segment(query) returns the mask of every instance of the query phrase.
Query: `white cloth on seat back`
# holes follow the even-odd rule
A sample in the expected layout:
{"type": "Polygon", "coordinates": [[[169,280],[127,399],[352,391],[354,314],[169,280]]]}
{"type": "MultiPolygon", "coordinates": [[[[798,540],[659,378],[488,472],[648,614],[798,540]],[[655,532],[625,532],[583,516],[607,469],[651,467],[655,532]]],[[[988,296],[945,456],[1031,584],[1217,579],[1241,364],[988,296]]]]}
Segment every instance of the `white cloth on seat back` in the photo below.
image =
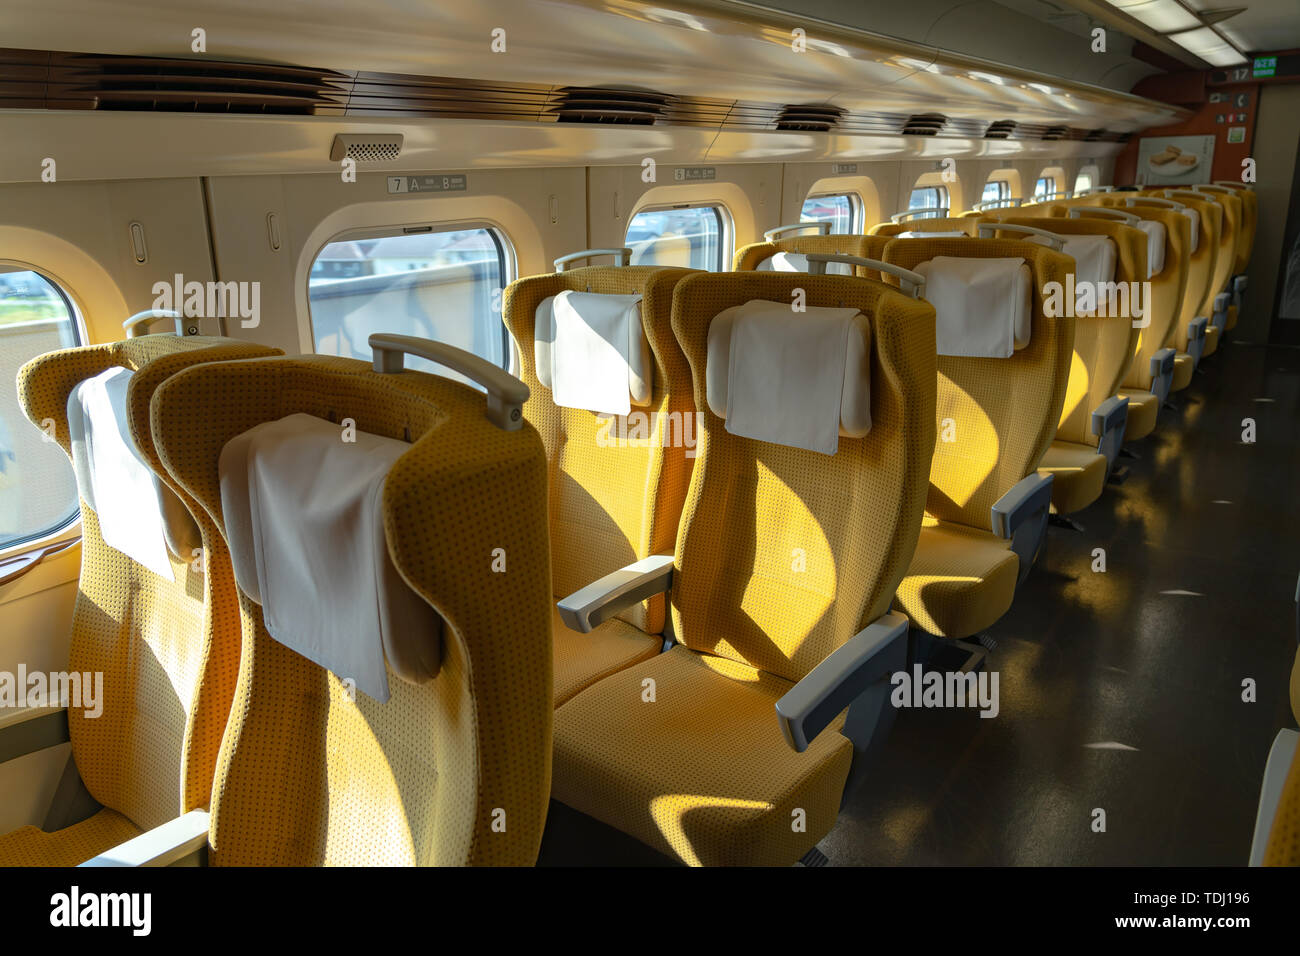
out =
{"type": "MultiPolygon", "coordinates": [[[[807,254],[796,253],[778,252],[760,262],[754,271],[766,271],[806,273],[810,271],[807,254]]],[[[826,274],[853,275],[853,267],[847,263],[829,262],[826,266],[826,274]]]]}
{"type": "Polygon", "coordinates": [[[118,366],[79,383],[70,393],[67,407],[73,463],[81,497],[97,515],[102,537],[107,544],[168,581],[176,580],[168,555],[166,521],[161,505],[160,480],[141,458],[130,432],[126,408],[128,390],[133,372],[118,366]]]}
{"type": "Polygon", "coordinates": [[[225,444],[219,462],[222,505],[236,582],[246,595],[261,605],[266,629],[274,639],[343,679],[353,679],[357,688],[382,703],[390,697],[385,661],[401,679],[419,684],[435,675],[440,664],[442,620],[435,610],[405,583],[389,556],[382,518],[382,488],[391,466],[411,447],[406,443],[357,430],[354,441],[344,441],[342,427],[300,412],[253,427],[225,444]]]}
{"type": "Polygon", "coordinates": [[[1181,214],[1189,219],[1191,226],[1191,233],[1189,250],[1189,254],[1194,254],[1197,250],[1199,246],[1200,216],[1199,212],[1195,208],[1189,207],[1185,207],[1180,210],[1181,214]]]}
{"type": "MultiPolygon", "coordinates": [[[[1064,241],[1062,252],[1075,260],[1076,313],[1081,314],[1096,310],[1085,307],[1085,299],[1094,303],[1100,301],[1100,283],[1113,281],[1117,260],[1117,251],[1114,243],[1109,237],[1102,235],[1071,234],[1060,236],[1064,241]],[[1087,294],[1084,290],[1084,282],[1092,285],[1092,294],[1087,294]]],[[[1045,245],[1049,242],[1045,237],[1033,236],[1026,240],[1045,245]]]]}
{"type": "Polygon", "coordinates": [[[1134,225],[1147,235],[1147,274],[1146,278],[1150,279],[1163,271],[1165,262],[1165,247],[1167,235],[1166,228],[1163,223],[1151,220],[1141,220],[1134,225]]]}
{"type": "Polygon", "coordinates": [[[858,438],[870,431],[870,329],[868,320],[857,309],[814,307],[795,314],[787,303],[753,300],[718,314],[710,324],[706,373],[706,399],[713,413],[725,419],[727,432],[740,436],[834,455],[840,434],[858,438]]]}
{"type": "Polygon", "coordinates": [[[1032,328],[1031,273],[1023,258],[941,257],[917,265],[915,270],[926,278],[925,298],[936,309],[936,337],[938,354],[950,356],[1007,358],[1028,344],[1032,328]]]}
{"type": "Polygon", "coordinates": [[[618,295],[569,291],[547,298],[539,305],[535,319],[535,356],[539,381],[552,390],[552,399],[557,405],[608,414],[627,415],[633,405],[650,405],[652,393],[653,360],[642,322],[640,294],[618,295]]]}

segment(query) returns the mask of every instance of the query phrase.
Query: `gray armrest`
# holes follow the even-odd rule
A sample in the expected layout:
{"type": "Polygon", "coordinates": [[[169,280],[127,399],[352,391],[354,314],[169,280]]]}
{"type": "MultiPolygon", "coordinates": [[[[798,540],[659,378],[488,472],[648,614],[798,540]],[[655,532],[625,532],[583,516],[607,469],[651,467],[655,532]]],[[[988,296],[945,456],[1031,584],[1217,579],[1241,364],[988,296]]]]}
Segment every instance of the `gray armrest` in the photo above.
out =
{"type": "Polygon", "coordinates": [[[1162,405],[1167,400],[1172,387],[1172,383],[1175,365],[1176,350],[1172,348],[1162,348],[1151,357],[1151,374],[1153,379],[1151,390],[1162,405]]]}
{"type": "Polygon", "coordinates": [[[1123,442],[1129,401],[1127,396],[1113,396],[1102,403],[1092,412],[1091,425],[1093,434],[1098,436],[1098,452],[1106,457],[1108,474],[1113,467],[1123,442]]]}
{"type": "Polygon", "coordinates": [[[893,671],[897,663],[885,651],[901,639],[905,644],[909,626],[908,618],[896,612],[890,612],[873,622],[827,657],[776,702],[775,708],[785,741],[797,752],[803,752],[837,715],[856,700],[873,684],[893,671]]]}
{"type": "Polygon", "coordinates": [[[1194,366],[1198,365],[1204,350],[1205,340],[1209,319],[1205,317],[1197,317],[1188,324],[1188,343],[1187,352],[1193,358],[1194,366]]]}
{"type": "Polygon", "coordinates": [[[85,867],[117,867],[168,866],[180,861],[206,846],[209,832],[209,813],[204,810],[195,810],[167,822],[103,853],[79,865],[85,867]]]}
{"type": "Polygon", "coordinates": [[[1213,304],[1213,323],[1221,332],[1226,328],[1228,307],[1231,303],[1231,294],[1227,292],[1223,292],[1216,295],[1213,304]]]}
{"type": "Polygon", "coordinates": [[[1248,276],[1243,274],[1233,278],[1232,283],[1232,291],[1237,294],[1243,293],[1248,288],[1248,276]]]}
{"type": "Polygon", "coordinates": [[[653,555],[604,576],[556,603],[564,624],[572,630],[587,633],[609,618],[655,594],[668,591],[671,585],[674,563],[674,555],[653,555]]]}
{"type": "Polygon", "coordinates": [[[1032,566],[1045,539],[1050,511],[1053,476],[1034,473],[1024,478],[1005,493],[991,508],[991,525],[993,532],[1000,537],[1011,541],[1011,549],[1019,558],[1019,581],[1023,581],[1032,566]]]}
{"type": "Polygon", "coordinates": [[[66,742],[70,740],[67,710],[58,704],[43,706],[0,709],[0,764],[66,742]]]}

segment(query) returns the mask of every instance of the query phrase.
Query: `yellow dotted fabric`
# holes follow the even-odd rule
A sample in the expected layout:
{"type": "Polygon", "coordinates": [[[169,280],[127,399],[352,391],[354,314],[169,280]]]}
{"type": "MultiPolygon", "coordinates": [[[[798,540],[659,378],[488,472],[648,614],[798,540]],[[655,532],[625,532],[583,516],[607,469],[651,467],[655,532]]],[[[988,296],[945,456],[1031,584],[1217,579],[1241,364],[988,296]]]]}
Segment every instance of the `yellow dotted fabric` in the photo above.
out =
{"type": "MultiPolygon", "coordinates": [[[[96,514],[82,503],[82,565],[73,618],[69,670],[104,673],[103,714],[88,719],[78,707],[69,711],[70,734],[77,767],[91,795],[141,830],[148,829],[208,802],[216,757],[229,708],[239,650],[239,630],[233,586],[223,543],[210,524],[199,522],[212,573],[204,575],[201,562],[172,557],[174,582],[163,579],[103,542],[96,514]]],[[[112,367],[124,367],[135,371],[127,397],[132,437],[148,463],[167,480],[155,457],[146,412],[157,383],[177,369],[206,362],[279,353],[274,349],[223,338],[150,335],[115,343],[58,350],[33,359],[18,372],[18,392],[25,414],[34,424],[53,419],[57,443],[71,454],[66,410],[69,393],[79,383],[112,367]]],[[[190,423],[201,420],[203,412],[191,410],[190,423]]],[[[65,839],[63,830],[48,839],[65,839]]]]}
{"type": "MultiPolygon", "coordinates": [[[[734,256],[734,271],[753,271],[764,261],[779,252],[803,254],[843,254],[878,260],[888,239],[878,236],[848,235],[804,235],[768,242],[753,243],[740,248],[734,256]]],[[[853,271],[858,277],[880,279],[879,270],[869,270],[861,266],[855,266],[853,271]]]]}
{"type": "Polygon", "coordinates": [[[102,809],[91,817],[53,833],[47,833],[34,826],[26,826],[0,837],[0,865],[18,867],[74,867],[139,835],[142,831],[121,814],[109,809],[102,809]]]}
{"type": "MultiPolygon", "coordinates": [[[[1263,861],[1263,866],[1300,866],[1300,753],[1298,753],[1290,768],[1271,830],[1263,861]]],[[[1300,652],[1298,652],[1292,670],[1290,684],[1290,697],[1293,713],[1300,722],[1300,652]]]]}
{"type": "Polygon", "coordinates": [[[535,861],[545,817],[550,784],[552,707],[551,596],[546,510],[546,464],[541,442],[531,425],[507,433],[486,420],[484,396],[468,386],[415,371],[380,376],[364,361],[318,357],[231,362],[193,368],[169,378],[155,393],[150,415],[158,455],[175,480],[224,529],[218,478],[218,456],[228,440],[256,425],[299,412],[338,422],[350,417],[359,430],[414,442],[388,473],[382,501],[390,557],[408,584],[438,610],[445,621],[441,670],[432,681],[415,686],[389,674],[391,697],[384,705],[346,688],[338,678],[269,638],[258,606],[239,594],[243,647],[229,725],[218,757],[212,804],[211,861],[218,865],[528,865],[535,861]],[[504,551],[506,573],[492,571],[498,548],[504,551]],[[208,413],[197,423],[194,408],[208,413]]]}
{"type": "Polygon", "coordinates": [[[933,410],[935,354],[933,307],[880,284],[851,277],[763,272],[690,276],[677,286],[672,325],[690,363],[702,424],[699,450],[679,536],[672,608],[675,635],[687,647],[740,662],[795,682],[862,627],[886,612],[915,546],[935,436],[933,410]],[[723,310],[756,299],[788,303],[794,288],[805,288],[808,306],[856,307],[870,320],[872,335],[872,430],[861,439],[840,437],[835,456],[733,436],[707,406],[705,386],[708,323],[723,310]]]}
{"type": "Polygon", "coordinates": [[[784,742],[773,707],[792,684],[739,663],[699,654],[680,646],[613,675],[577,695],[556,712],[555,798],[691,865],[792,865],[833,827],[852,756],[851,743],[838,732],[843,718],[837,719],[800,755],[784,742]],[[653,681],[653,702],[645,681],[653,681]]]}
{"type": "MultiPolygon", "coordinates": [[[[550,530],[554,595],[564,597],[611,572],[650,555],[672,553],[693,462],[686,441],[662,441],[660,436],[675,430],[679,437],[692,438],[694,433],[677,430],[693,426],[689,370],[669,326],[674,286],[694,270],[645,266],[625,267],[597,266],[515,280],[504,293],[502,317],[520,353],[521,377],[532,391],[524,415],[537,430],[545,446],[550,477],[550,530]],[[642,294],[643,323],[654,360],[651,403],[628,416],[602,419],[590,411],[555,406],[550,390],[537,379],[534,351],[535,313],[543,299],[567,290],[609,294],[642,294]],[[636,431],[638,414],[651,429],[649,441],[641,441],[636,431]]],[[[664,597],[658,595],[620,614],[618,618],[648,634],[661,634],[665,622],[664,597]]]]}
{"type": "Polygon", "coordinates": [[[945,420],[951,419],[950,440],[936,442],[926,512],[937,519],[991,531],[990,507],[1017,482],[1034,471],[1055,434],[1064,402],[1073,348],[1075,321],[1069,316],[1049,317],[1044,314],[1042,289],[1050,282],[1065,282],[1065,274],[1073,269],[1072,258],[1036,244],[1006,239],[946,239],[893,240],[885,250],[885,260],[908,269],[938,256],[1022,257],[1031,270],[1034,295],[1030,345],[1006,359],[939,356],[937,414],[942,440],[945,420]]]}
{"type": "Polygon", "coordinates": [[[1197,193],[1221,209],[1221,222],[1219,234],[1219,244],[1210,286],[1202,303],[1202,315],[1212,316],[1215,296],[1226,290],[1230,278],[1234,273],[1242,237],[1242,200],[1234,194],[1215,191],[1210,193],[1197,193]]]}
{"type": "Polygon", "coordinates": [[[1123,388],[1118,393],[1129,400],[1125,430],[1125,441],[1136,441],[1146,437],[1154,431],[1158,420],[1159,404],[1158,397],[1148,390],[1123,388]]]}
{"type": "Polygon", "coordinates": [[[558,610],[552,606],[552,630],[554,642],[554,687],[553,702],[557,707],[587,687],[615,672],[654,656],[660,652],[663,644],[663,637],[647,634],[617,618],[606,621],[589,633],[582,633],[571,630],[561,620],[558,610]]]}
{"type": "Polygon", "coordinates": [[[907,573],[899,584],[896,603],[910,618],[913,625],[931,634],[963,638],[977,633],[992,625],[1012,606],[1019,568],[1017,555],[1009,549],[1009,542],[989,532],[927,518],[921,530],[915,554],[907,573]]]}
{"type": "Polygon", "coordinates": [[[913,220],[900,223],[887,222],[874,225],[869,231],[872,237],[893,238],[903,232],[914,231],[949,231],[962,230],[974,238],[980,223],[990,217],[986,214],[968,215],[957,217],[937,218],[913,220]]]}
{"type": "MultiPolygon", "coordinates": [[[[1204,198],[1201,193],[1178,191],[1168,198],[1198,211],[1200,219],[1197,249],[1189,257],[1187,285],[1182,299],[1179,318],[1173,325],[1171,338],[1165,344],[1183,353],[1187,352],[1187,331],[1189,323],[1199,317],[1209,317],[1211,313],[1204,308],[1204,304],[1213,300],[1212,287],[1219,251],[1223,219],[1223,207],[1204,198]]],[[[1188,241],[1190,250],[1190,231],[1188,241]]]]}
{"type": "Polygon", "coordinates": [[[1045,453],[1038,469],[1040,474],[1051,474],[1053,478],[1051,501],[1052,508],[1056,513],[1068,515],[1086,508],[1101,496],[1106,481],[1106,458],[1096,451],[1096,446],[1058,440],[1053,442],[1045,453]]]}

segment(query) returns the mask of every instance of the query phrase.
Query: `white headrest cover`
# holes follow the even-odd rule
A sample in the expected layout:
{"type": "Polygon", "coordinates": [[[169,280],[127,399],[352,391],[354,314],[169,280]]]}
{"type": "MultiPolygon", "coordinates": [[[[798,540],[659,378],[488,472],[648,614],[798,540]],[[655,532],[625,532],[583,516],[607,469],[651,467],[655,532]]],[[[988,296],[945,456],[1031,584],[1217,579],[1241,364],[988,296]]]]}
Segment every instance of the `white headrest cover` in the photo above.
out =
{"type": "Polygon", "coordinates": [[[706,374],[706,401],[712,413],[726,420],[727,430],[736,435],[833,454],[838,447],[838,437],[862,438],[871,428],[870,377],[870,324],[865,315],[853,308],[810,307],[798,314],[787,303],[753,300],[719,313],[709,326],[706,374]]]}
{"type": "Polygon", "coordinates": [[[566,291],[542,300],[535,315],[535,359],[539,382],[552,391],[552,399],[557,405],[607,414],[628,415],[632,405],[645,406],[651,404],[653,369],[652,353],[642,323],[641,294],[619,295],[566,291]]]}
{"type": "Polygon", "coordinates": [[[168,554],[168,540],[175,541],[176,556],[186,562],[192,558],[186,545],[197,539],[197,530],[187,509],[144,462],[130,433],[126,407],[128,390],[133,372],[118,366],[81,382],[70,391],[67,408],[74,471],[82,499],[98,518],[102,537],[107,544],[168,581],[176,580],[168,554]],[[194,532],[169,531],[169,521],[182,529],[187,523],[194,532]]]}
{"type": "MultiPolygon", "coordinates": [[[[809,262],[806,254],[796,253],[778,252],[760,262],[754,271],[799,272],[804,273],[809,272],[809,262]]],[[[853,275],[853,267],[847,263],[831,262],[826,264],[826,274],[853,275]]]]}
{"type": "MultiPolygon", "coordinates": [[[[1076,311],[1080,314],[1090,310],[1082,305],[1085,295],[1083,283],[1092,285],[1092,293],[1087,295],[1086,302],[1096,302],[1100,283],[1113,281],[1117,262],[1117,252],[1114,242],[1108,237],[1103,235],[1070,234],[1062,236],[1064,243],[1062,252],[1075,260],[1076,311]]],[[[1048,244],[1044,237],[1031,236],[1027,240],[1041,244],[1048,244]]]]}
{"type": "Polygon", "coordinates": [[[915,270],[926,278],[925,298],[935,307],[938,355],[1006,358],[1029,344],[1032,327],[1032,280],[1029,268],[1021,258],[936,257],[917,266],[915,270]]]}
{"type": "Polygon", "coordinates": [[[390,697],[385,662],[399,678],[420,684],[435,676],[440,665],[442,621],[437,612],[405,583],[389,556],[382,518],[382,486],[392,465],[410,446],[400,441],[358,431],[354,441],[344,441],[341,427],[301,412],[254,427],[226,443],[219,460],[222,507],[236,581],[243,593],[262,606],[266,629],[274,639],[341,678],[354,680],[357,688],[381,703],[390,697]]]}
{"type": "Polygon", "coordinates": [[[1189,254],[1194,254],[1197,250],[1199,246],[1200,216],[1198,209],[1187,206],[1180,210],[1180,212],[1189,219],[1191,226],[1190,250],[1189,254]]]}
{"type": "Polygon", "coordinates": [[[896,234],[893,238],[926,238],[949,237],[962,237],[969,238],[969,234],[961,230],[943,231],[930,231],[919,230],[915,231],[907,231],[896,234]]]}
{"type": "Polygon", "coordinates": [[[1163,223],[1156,221],[1143,219],[1134,225],[1147,235],[1147,279],[1151,278],[1164,271],[1165,259],[1165,247],[1167,236],[1166,228],[1163,223]]]}

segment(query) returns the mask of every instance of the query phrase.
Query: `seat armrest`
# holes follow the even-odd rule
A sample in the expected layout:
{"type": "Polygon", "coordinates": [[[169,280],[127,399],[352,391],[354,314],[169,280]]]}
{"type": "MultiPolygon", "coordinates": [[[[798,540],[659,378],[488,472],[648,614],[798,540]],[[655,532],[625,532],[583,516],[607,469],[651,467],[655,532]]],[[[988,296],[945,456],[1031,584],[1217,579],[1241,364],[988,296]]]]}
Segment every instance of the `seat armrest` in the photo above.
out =
{"type": "Polygon", "coordinates": [[[67,709],[59,705],[31,706],[26,706],[9,709],[0,709],[0,764],[70,741],[67,709]]]}
{"type": "Polygon", "coordinates": [[[898,641],[906,642],[909,625],[907,616],[890,611],[866,627],[824,659],[776,702],[775,708],[784,739],[795,752],[803,752],[837,715],[856,700],[873,684],[892,671],[896,663],[886,651],[898,641]]]}
{"type": "Polygon", "coordinates": [[[1232,281],[1232,291],[1236,294],[1244,293],[1248,286],[1248,276],[1243,274],[1235,277],[1232,281]]]}
{"type": "Polygon", "coordinates": [[[209,829],[209,813],[205,810],[193,810],[121,844],[81,864],[82,867],[123,867],[168,866],[179,862],[207,845],[209,829]]]}
{"type": "Polygon", "coordinates": [[[1228,309],[1231,303],[1231,294],[1227,292],[1223,292],[1216,295],[1213,304],[1213,314],[1212,319],[1214,326],[1222,332],[1226,328],[1228,309]]]}
{"type": "Polygon", "coordinates": [[[1092,433],[1098,437],[1097,451],[1106,457],[1108,474],[1114,465],[1122,444],[1126,425],[1129,400],[1126,396],[1112,396],[1102,403],[1092,412],[1091,421],[1092,433]]]}
{"type": "Polygon", "coordinates": [[[1050,510],[1053,475],[1034,473],[1021,480],[1004,494],[991,508],[991,530],[1000,537],[1011,541],[1011,550],[1018,556],[1020,565],[1018,581],[1023,581],[1032,566],[1045,539],[1050,510]]]}
{"type": "Polygon", "coordinates": [[[1175,366],[1176,350],[1172,348],[1163,348],[1154,353],[1151,359],[1152,391],[1162,405],[1167,400],[1171,390],[1175,366]]]}
{"type": "Polygon", "coordinates": [[[1198,365],[1204,350],[1206,333],[1209,321],[1208,317],[1197,317],[1188,324],[1188,344],[1187,351],[1193,359],[1194,367],[1198,365]]]}
{"type": "Polygon", "coordinates": [[[674,555],[653,555],[608,574],[557,602],[557,607],[564,624],[572,630],[587,633],[615,615],[655,594],[667,592],[671,586],[674,563],[674,555]]]}

